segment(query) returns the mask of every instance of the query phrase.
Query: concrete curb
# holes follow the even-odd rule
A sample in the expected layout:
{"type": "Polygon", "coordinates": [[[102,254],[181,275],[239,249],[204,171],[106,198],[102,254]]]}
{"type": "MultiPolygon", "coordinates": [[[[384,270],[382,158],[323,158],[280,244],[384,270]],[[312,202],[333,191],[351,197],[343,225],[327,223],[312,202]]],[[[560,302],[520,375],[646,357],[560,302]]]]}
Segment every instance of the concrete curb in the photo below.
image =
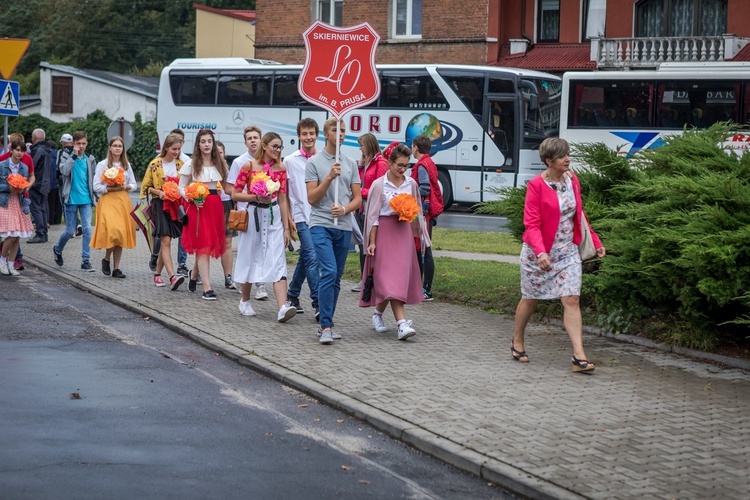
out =
{"type": "Polygon", "coordinates": [[[448,464],[475,475],[525,497],[543,499],[580,499],[585,497],[499,460],[489,457],[415,425],[392,414],[385,412],[339,392],[304,375],[290,370],[244,350],[208,333],[187,324],[162,316],[148,305],[124,300],[106,290],[72,279],[66,274],[57,272],[56,268],[27,257],[25,262],[73,286],[156,322],[205,347],[247,367],[290,386],[324,402],[329,405],[367,423],[380,431],[448,464]]]}

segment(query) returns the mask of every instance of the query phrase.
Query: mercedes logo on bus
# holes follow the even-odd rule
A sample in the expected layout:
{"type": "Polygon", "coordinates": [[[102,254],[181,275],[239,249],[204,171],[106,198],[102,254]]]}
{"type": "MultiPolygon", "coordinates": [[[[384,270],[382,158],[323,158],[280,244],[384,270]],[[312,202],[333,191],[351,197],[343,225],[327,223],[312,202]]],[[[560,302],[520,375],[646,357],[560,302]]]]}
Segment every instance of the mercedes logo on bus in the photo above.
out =
{"type": "Polygon", "coordinates": [[[232,119],[233,119],[234,123],[239,125],[240,124],[244,122],[244,113],[242,110],[238,109],[234,111],[232,119]]]}

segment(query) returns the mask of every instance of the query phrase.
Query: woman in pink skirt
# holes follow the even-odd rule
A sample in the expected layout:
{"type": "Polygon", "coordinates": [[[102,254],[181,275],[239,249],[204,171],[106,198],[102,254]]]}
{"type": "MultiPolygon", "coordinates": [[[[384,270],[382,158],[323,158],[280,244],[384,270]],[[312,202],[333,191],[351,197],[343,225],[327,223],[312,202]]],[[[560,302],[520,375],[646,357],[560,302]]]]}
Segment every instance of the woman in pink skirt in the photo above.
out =
{"type": "Polygon", "coordinates": [[[398,340],[405,340],[417,334],[411,322],[405,319],[405,304],[415,304],[423,301],[423,297],[419,267],[414,247],[414,236],[424,236],[428,245],[429,239],[420,228],[418,220],[412,222],[400,221],[399,216],[391,206],[390,201],[399,194],[411,195],[419,208],[421,202],[417,183],[409,177],[405,176],[405,172],[409,167],[410,149],[403,145],[398,145],[390,152],[389,169],[386,175],[374,181],[370,187],[363,235],[369,237],[360,293],[360,307],[376,306],[371,320],[375,329],[379,333],[387,331],[382,315],[389,302],[398,327],[398,340]],[[373,283],[368,301],[363,298],[367,292],[367,281],[371,274],[373,283]]]}
{"type": "Polygon", "coordinates": [[[21,190],[12,187],[8,182],[8,176],[12,174],[18,174],[29,180],[29,169],[21,160],[26,150],[26,144],[21,140],[16,139],[11,142],[10,147],[11,154],[8,159],[0,163],[0,236],[3,240],[2,251],[0,258],[0,274],[5,275],[17,276],[21,274],[15,269],[14,264],[19,246],[19,239],[31,237],[35,232],[29,215],[23,213],[22,202],[22,195],[28,188],[21,190]]]}
{"type": "Polygon", "coordinates": [[[189,274],[188,290],[195,293],[198,273],[201,277],[204,291],[202,299],[212,301],[217,299],[216,295],[210,284],[210,258],[219,259],[226,249],[224,209],[218,192],[227,174],[227,166],[220,154],[215,142],[213,132],[207,129],[201,129],[196,136],[192,158],[179,171],[180,176],[179,191],[188,202],[187,215],[188,220],[182,231],[182,243],[187,253],[196,255],[196,267],[189,274]],[[199,182],[207,185],[210,191],[208,196],[201,201],[189,199],[185,190],[192,182],[199,182]]]}

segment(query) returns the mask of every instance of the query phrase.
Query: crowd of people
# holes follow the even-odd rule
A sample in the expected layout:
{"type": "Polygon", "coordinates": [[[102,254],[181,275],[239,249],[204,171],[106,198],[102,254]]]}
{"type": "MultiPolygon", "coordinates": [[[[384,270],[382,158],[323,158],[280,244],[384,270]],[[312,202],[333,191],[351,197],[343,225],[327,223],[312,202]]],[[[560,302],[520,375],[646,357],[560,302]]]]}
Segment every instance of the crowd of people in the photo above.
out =
{"type": "MultiPolygon", "coordinates": [[[[243,132],[247,151],[227,165],[223,145],[208,128],[197,132],[191,157],[183,154],[184,133],[176,128],[165,139],[160,155],[147,166],[140,190],[141,202],[147,204],[153,227],[153,249],[149,264],[156,287],[167,287],[161,274],[166,270],[170,290],[176,291],[185,280],[191,293],[201,284],[203,300],[218,299],[210,278],[210,259],[221,260],[225,289],[240,289],[239,313],[254,317],[250,291],[256,285],[256,301],[269,298],[265,285],[270,282],[278,306],[277,321],[286,322],[305,311],[299,299],[306,279],[320,343],[326,345],[343,338],[333,323],[344,269],[353,234],[359,233],[361,281],[355,288],[361,307],[374,307],[371,322],[376,332],[387,332],[384,310],[390,305],[400,341],[417,334],[404,306],[432,300],[432,283],[435,271],[431,247],[432,228],[443,209],[437,169],[430,156],[431,142],[425,135],[414,138],[410,147],[394,142],[381,152],[374,134],[359,137],[361,156],[358,162],[340,153],[346,133],[344,122],[331,117],[322,125],[323,149],[315,148],[321,131],[316,121],[306,117],[297,124],[298,149],[285,156],[281,135],[249,125],[243,132]],[[288,286],[286,251],[292,241],[299,241],[299,258],[288,286]],[[247,225],[237,232],[228,225],[232,211],[245,212],[247,225]],[[237,258],[233,263],[232,238],[237,237],[237,258]],[[177,267],[172,256],[173,239],[177,239],[177,267]],[[192,270],[187,268],[186,255],[195,255],[192,270]]],[[[60,152],[49,147],[43,130],[33,130],[30,152],[20,135],[11,136],[9,149],[0,159],[0,274],[19,276],[20,238],[29,238],[30,244],[47,242],[47,230],[64,212],[65,229],[52,248],[54,262],[62,267],[65,245],[77,235],[82,236],[80,269],[92,272],[90,247],[103,250],[102,274],[123,280],[122,251],[136,246],[136,232],[129,192],[139,189],[121,136],[110,139],[106,159],[98,163],[87,151],[88,137],[83,131],[62,135],[60,152]],[[97,208],[94,230],[91,224],[93,206],[97,208]]],[[[572,371],[589,372],[595,368],[583,351],[580,307],[581,263],[578,248],[585,227],[590,231],[598,258],[607,253],[584,216],[579,182],[570,169],[568,144],[560,138],[547,138],[540,147],[540,156],[548,169],[528,183],[524,214],[525,231],[521,256],[521,299],[516,312],[516,328],[510,351],[515,362],[528,362],[523,333],[538,300],[561,299],[564,311],[564,322],[573,346],[572,371]]]]}

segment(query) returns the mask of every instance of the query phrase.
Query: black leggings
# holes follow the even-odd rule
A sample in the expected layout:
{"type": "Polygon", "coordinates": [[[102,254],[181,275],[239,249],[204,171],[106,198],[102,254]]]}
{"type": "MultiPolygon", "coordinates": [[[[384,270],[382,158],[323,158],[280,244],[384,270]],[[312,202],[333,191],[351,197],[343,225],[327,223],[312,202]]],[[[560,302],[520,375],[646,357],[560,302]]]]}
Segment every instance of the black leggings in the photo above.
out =
{"type": "MultiPolygon", "coordinates": [[[[421,252],[417,249],[417,256],[420,270],[420,274],[423,278],[423,288],[427,293],[431,292],[431,288],[434,276],[435,269],[433,256],[432,253],[432,246],[425,248],[424,256],[423,260],[421,252]]],[[[428,234],[431,240],[432,237],[432,219],[427,219],[428,234]]]]}

